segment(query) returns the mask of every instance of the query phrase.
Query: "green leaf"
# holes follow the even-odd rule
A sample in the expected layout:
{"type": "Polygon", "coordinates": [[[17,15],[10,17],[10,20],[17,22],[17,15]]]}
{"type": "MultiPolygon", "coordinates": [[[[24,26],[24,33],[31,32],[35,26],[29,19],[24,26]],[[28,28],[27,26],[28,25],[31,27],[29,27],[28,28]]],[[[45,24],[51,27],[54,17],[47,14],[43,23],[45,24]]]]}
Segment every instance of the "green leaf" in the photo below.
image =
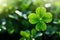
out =
{"type": "Polygon", "coordinates": [[[29,22],[32,24],[36,24],[38,22],[38,18],[35,13],[31,13],[28,17],[29,18],[29,22]]]}
{"type": "Polygon", "coordinates": [[[52,14],[48,12],[48,14],[47,12],[43,18],[42,18],[44,22],[48,23],[52,21],[52,14]]]}
{"type": "Polygon", "coordinates": [[[28,38],[30,35],[30,33],[23,31],[20,32],[21,36],[26,37],[28,38]]]}
{"type": "Polygon", "coordinates": [[[31,32],[32,35],[35,35],[36,34],[36,30],[34,29],[32,29],[31,32]]]}
{"type": "Polygon", "coordinates": [[[36,9],[36,13],[39,17],[43,17],[46,12],[46,9],[43,7],[39,7],[36,9]]]}
{"type": "Polygon", "coordinates": [[[36,30],[39,31],[45,31],[47,28],[46,24],[42,22],[40,24],[39,22],[36,26],[36,30]]]}
{"type": "Polygon", "coordinates": [[[24,31],[22,31],[20,32],[21,36],[25,36],[26,34],[26,32],[24,31]]]}
{"type": "Polygon", "coordinates": [[[58,32],[59,31],[55,32],[60,36],[60,31],[58,32]]]}
{"type": "Polygon", "coordinates": [[[10,34],[13,34],[14,33],[14,29],[13,28],[10,32],[10,34]]]}
{"type": "Polygon", "coordinates": [[[26,40],[26,38],[20,38],[20,40],[26,40]]]}

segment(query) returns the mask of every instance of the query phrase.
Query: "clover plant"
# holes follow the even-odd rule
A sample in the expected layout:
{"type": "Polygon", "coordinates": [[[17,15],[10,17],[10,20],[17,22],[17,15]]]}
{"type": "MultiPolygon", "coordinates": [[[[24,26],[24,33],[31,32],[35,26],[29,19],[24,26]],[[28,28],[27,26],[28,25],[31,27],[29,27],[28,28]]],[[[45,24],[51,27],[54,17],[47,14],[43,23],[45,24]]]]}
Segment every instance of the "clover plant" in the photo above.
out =
{"type": "Polygon", "coordinates": [[[50,23],[52,20],[52,14],[50,12],[46,12],[46,9],[43,7],[39,7],[36,9],[36,13],[32,13],[28,15],[29,21],[31,24],[36,24],[36,28],[35,26],[36,29],[32,29],[30,32],[22,31],[20,33],[21,36],[24,36],[19,40],[25,40],[26,39],[31,40],[31,38],[32,40],[31,35],[34,36],[37,32],[38,31],[44,31],[48,28],[47,27],[46,23],[50,23]]]}
{"type": "Polygon", "coordinates": [[[25,37],[28,38],[30,37],[30,32],[22,31],[21,30],[20,34],[25,37]]]}
{"type": "Polygon", "coordinates": [[[37,31],[44,31],[48,28],[47,27],[46,23],[50,23],[52,20],[52,14],[50,12],[46,12],[46,8],[42,7],[38,7],[36,10],[36,13],[32,13],[28,15],[29,22],[32,24],[36,24],[36,27],[35,27],[37,31]]]}
{"type": "Polygon", "coordinates": [[[26,40],[24,39],[31,40],[32,40],[36,34],[38,32],[34,29],[32,29],[32,30],[28,32],[26,31],[20,31],[20,35],[23,37],[19,39],[21,40],[26,40]]]}
{"type": "Polygon", "coordinates": [[[30,40],[30,35],[31,37],[30,32],[22,31],[21,30],[20,35],[23,36],[20,40],[27,40],[25,39],[30,40]]]}

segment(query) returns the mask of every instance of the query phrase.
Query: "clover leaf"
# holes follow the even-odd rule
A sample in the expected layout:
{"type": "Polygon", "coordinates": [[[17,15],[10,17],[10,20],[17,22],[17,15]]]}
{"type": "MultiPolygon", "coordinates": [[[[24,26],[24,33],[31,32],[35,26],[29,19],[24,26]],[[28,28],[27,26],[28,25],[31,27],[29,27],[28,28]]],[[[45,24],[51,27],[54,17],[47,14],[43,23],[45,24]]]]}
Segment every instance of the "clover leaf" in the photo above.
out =
{"type": "Polygon", "coordinates": [[[52,14],[50,12],[46,12],[46,8],[42,7],[38,7],[36,10],[36,13],[32,13],[28,16],[30,24],[31,23],[32,24],[36,24],[36,27],[35,27],[37,31],[44,31],[48,28],[47,27],[45,23],[50,23],[52,20],[52,14]]]}
{"type": "Polygon", "coordinates": [[[21,36],[23,36],[27,38],[30,37],[30,33],[28,32],[22,31],[20,32],[21,36]]]}
{"type": "Polygon", "coordinates": [[[35,35],[37,31],[34,29],[32,29],[31,32],[32,35],[35,35]]]}
{"type": "Polygon", "coordinates": [[[45,14],[43,18],[43,21],[47,23],[51,22],[52,20],[52,14],[49,12],[45,14]]]}
{"type": "Polygon", "coordinates": [[[41,22],[43,23],[37,23],[36,26],[36,30],[38,31],[42,31],[46,30],[47,27],[45,23],[41,22]]]}
{"type": "Polygon", "coordinates": [[[39,7],[36,9],[36,13],[40,18],[43,17],[46,12],[46,9],[43,7],[39,7]]]}
{"type": "Polygon", "coordinates": [[[38,18],[35,13],[33,13],[28,16],[30,24],[31,23],[32,24],[36,24],[38,22],[38,18]]]}

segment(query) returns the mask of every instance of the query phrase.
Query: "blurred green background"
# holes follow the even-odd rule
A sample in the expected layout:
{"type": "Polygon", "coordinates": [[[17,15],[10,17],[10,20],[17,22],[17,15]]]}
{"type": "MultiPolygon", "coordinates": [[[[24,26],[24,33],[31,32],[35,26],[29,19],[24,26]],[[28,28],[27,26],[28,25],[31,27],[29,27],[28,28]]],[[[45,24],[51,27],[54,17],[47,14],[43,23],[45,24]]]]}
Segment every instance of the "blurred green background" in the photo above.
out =
{"type": "Polygon", "coordinates": [[[0,0],[0,38],[1,40],[60,40],[60,0],[0,0]],[[47,23],[47,29],[45,31],[42,32],[42,31],[36,31],[34,28],[35,28],[35,25],[30,24],[30,22],[28,21],[28,16],[30,13],[35,13],[35,11],[37,7],[45,7],[46,8],[47,12],[51,12],[52,13],[53,17],[52,17],[52,21],[50,23],[47,23]],[[28,38],[28,35],[30,38],[28,38]],[[24,37],[25,35],[26,37],[24,37]],[[26,37],[27,37],[27,38],[26,37]]]}

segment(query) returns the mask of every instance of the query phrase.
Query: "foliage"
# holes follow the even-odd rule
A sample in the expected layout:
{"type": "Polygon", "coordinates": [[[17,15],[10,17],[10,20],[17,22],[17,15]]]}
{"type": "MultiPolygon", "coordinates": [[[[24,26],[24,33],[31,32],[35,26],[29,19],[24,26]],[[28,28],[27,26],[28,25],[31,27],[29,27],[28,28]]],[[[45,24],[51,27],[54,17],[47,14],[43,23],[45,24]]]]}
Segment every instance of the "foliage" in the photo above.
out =
{"type": "Polygon", "coordinates": [[[1,40],[6,40],[4,39],[9,40],[60,40],[60,0],[0,0],[0,35],[1,33],[0,37],[1,35],[0,39],[1,38],[3,39],[1,40]],[[3,35],[2,37],[1,34],[2,35],[3,35]]]}

